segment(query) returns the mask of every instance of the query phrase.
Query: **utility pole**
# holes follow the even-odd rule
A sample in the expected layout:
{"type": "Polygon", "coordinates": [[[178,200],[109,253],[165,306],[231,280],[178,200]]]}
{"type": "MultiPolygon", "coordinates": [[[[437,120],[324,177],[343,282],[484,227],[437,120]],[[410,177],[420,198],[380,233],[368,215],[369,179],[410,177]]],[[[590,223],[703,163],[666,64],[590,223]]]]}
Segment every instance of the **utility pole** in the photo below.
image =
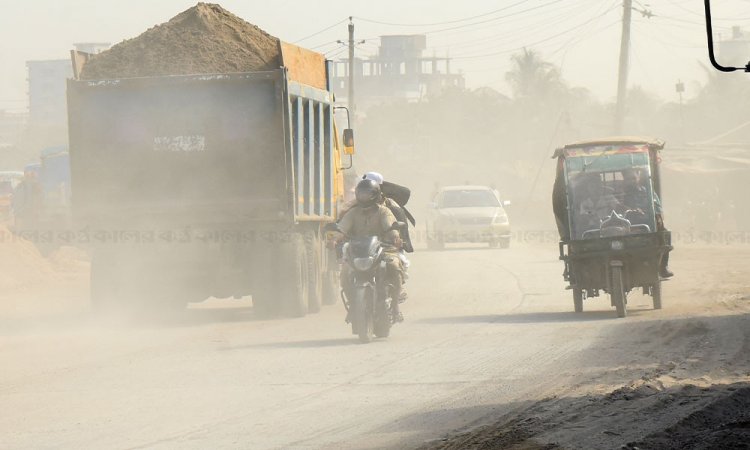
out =
{"type": "Polygon", "coordinates": [[[622,134],[622,131],[625,113],[625,107],[627,92],[627,84],[629,57],[630,37],[630,33],[632,13],[632,0],[623,0],[623,15],[621,41],[620,50],[617,101],[615,115],[615,134],[622,134]]]}
{"type": "Polygon", "coordinates": [[[352,122],[352,127],[355,117],[355,109],[356,107],[354,99],[355,69],[355,47],[357,44],[361,44],[365,42],[364,40],[359,41],[355,41],[354,36],[354,30],[353,17],[349,16],[348,33],[348,41],[345,42],[338,39],[337,43],[349,46],[348,47],[348,82],[347,105],[349,111],[350,119],[352,122]]]}
{"type": "Polygon", "coordinates": [[[354,87],[354,79],[355,65],[354,56],[355,52],[354,29],[353,19],[351,15],[349,18],[348,33],[348,51],[349,65],[348,99],[348,107],[351,116],[353,120],[355,116],[354,87]]]}

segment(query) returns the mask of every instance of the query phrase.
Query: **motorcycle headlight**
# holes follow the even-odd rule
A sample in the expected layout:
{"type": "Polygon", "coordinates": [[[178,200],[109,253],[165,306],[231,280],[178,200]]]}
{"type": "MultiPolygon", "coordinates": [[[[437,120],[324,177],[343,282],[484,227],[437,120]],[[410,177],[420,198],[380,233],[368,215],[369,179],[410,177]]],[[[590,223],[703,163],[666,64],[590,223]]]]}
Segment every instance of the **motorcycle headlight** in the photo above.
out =
{"type": "Polygon", "coordinates": [[[374,261],[374,257],[368,257],[366,258],[354,258],[352,263],[355,269],[359,271],[366,271],[372,268],[374,261]]]}
{"type": "Polygon", "coordinates": [[[623,241],[616,240],[612,240],[610,245],[612,250],[619,251],[619,250],[623,250],[625,246],[623,241]]]}

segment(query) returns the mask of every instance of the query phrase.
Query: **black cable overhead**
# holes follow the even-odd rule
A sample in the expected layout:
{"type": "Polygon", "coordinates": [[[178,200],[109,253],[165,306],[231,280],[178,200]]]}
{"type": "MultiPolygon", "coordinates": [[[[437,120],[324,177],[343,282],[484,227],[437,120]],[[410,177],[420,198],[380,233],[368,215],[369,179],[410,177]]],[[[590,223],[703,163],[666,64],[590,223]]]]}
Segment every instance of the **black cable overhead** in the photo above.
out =
{"type": "Polygon", "coordinates": [[[363,18],[355,16],[356,19],[366,22],[383,25],[390,26],[413,27],[423,27],[449,25],[462,22],[488,16],[514,7],[526,3],[531,0],[523,0],[511,5],[498,9],[477,15],[464,18],[441,22],[427,23],[394,23],[363,18]]]}
{"type": "Polygon", "coordinates": [[[311,38],[327,31],[339,25],[340,25],[348,20],[348,18],[346,18],[342,20],[325,28],[307,36],[297,40],[293,42],[295,44],[311,38]]]}

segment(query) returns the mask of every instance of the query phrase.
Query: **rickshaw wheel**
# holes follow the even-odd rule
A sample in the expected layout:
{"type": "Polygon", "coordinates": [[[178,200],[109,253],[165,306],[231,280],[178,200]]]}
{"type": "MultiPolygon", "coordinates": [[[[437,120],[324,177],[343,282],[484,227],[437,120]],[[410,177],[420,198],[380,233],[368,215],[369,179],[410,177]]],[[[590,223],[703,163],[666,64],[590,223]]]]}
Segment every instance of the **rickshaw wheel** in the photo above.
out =
{"type": "Polygon", "coordinates": [[[573,289],[574,310],[577,314],[583,312],[583,293],[582,289],[576,288],[573,289]]]}
{"type": "Polygon", "coordinates": [[[622,277],[622,267],[612,267],[612,286],[610,294],[612,298],[612,303],[615,305],[617,313],[617,317],[621,318],[626,317],[626,311],[625,294],[622,277]]]}
{"type": "Polygon", "coordinates": [[[662,293],[661,280],[658,280],[651,288],[651,294],[653,301],[653,308],[656,310],[662,309],[662,293]]]}

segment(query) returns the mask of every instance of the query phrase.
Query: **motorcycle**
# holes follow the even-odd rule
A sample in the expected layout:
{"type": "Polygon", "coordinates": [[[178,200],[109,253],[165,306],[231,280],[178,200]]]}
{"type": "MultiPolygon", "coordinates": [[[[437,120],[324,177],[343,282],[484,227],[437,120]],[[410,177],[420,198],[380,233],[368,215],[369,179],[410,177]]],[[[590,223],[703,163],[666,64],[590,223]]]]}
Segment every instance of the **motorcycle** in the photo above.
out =
{"type": "MultiPolygon", "coordinates": [[[[342,262],[347,265],[349,278],[341,292],[342,301],[347,311],[346,322],[351,324],[353,334],[358,335],[360,342],[367,343],[372,341],[373,337],[384,338],[389,336],[391,327],[396,320],[392,311],[392,302],[399,300],[394,297],[395,287],[388,283],[386,275],[388,259],[399,257],[385,251],[384,245],[377,236],[350,238],[341,248],[342,262]]],[[[403,224],[397,222],[393,225],[393,229],[399,229],[403,224]]]]}

